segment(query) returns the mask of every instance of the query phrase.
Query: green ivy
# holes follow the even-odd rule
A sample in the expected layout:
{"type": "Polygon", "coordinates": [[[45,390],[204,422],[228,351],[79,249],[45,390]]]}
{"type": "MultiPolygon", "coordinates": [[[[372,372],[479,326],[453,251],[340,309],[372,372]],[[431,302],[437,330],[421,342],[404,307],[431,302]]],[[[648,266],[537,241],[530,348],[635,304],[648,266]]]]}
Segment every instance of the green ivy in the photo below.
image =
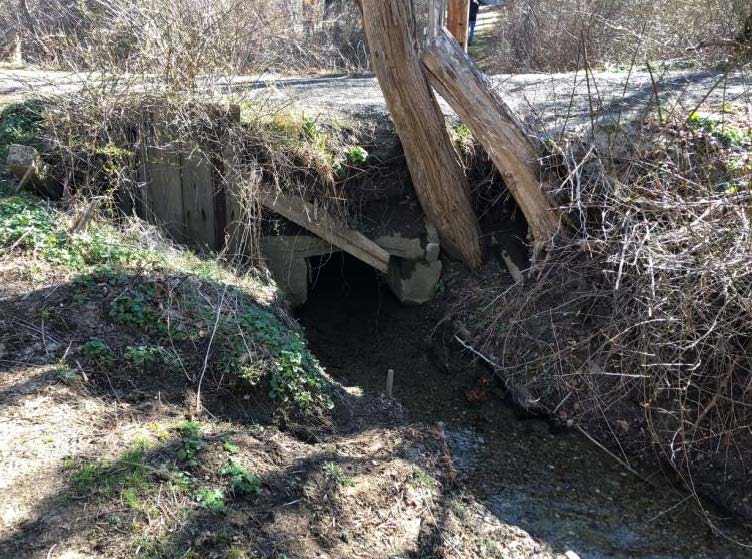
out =
{"type": "Polygon", "coordinates": [[[693,112],[689,117],[689,122],[694,125],[705,130],[717,139],[721,143],[726,146],[752,147],[752,133],[720,120],[709,117],[693,112]]]}
{"type": "Polygon", "coordinates": [[[299,334],[284,327],[277,316],[270,311],[257,306],[248,306],[240,317],[241,326],[263,345],[271,355],[275,363],[269,379],[270,397],[284,403],[293,402],[303,410],[307,410],[315,403],[321,404],[328,408],[334,407],[326,391],[327,386],[321,374],[320,367],[299,334]]]}
{"type": "Polygon", "coordinates": [[[114,362],[114,353],[107,343],[101,337],[91,337],[82,347],[83,355],[98,368],[108,368],[113,366],[114,362]]]}

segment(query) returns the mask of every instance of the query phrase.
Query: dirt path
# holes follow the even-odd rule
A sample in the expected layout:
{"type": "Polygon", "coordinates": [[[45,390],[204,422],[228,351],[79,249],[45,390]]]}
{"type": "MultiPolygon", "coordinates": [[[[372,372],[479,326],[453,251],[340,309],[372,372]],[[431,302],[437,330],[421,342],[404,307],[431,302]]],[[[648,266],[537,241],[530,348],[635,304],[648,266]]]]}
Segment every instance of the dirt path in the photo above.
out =
{"type": "Polygon", "coordinates": [[[493,55],[493,36],[502,18],[502,11],[503,7],[500,5],[482,5],[479,10],[475,30],[475,37],[473,43],[468,50],[469,54],[478,64],[482,66],[487,58],[493,55]]]}

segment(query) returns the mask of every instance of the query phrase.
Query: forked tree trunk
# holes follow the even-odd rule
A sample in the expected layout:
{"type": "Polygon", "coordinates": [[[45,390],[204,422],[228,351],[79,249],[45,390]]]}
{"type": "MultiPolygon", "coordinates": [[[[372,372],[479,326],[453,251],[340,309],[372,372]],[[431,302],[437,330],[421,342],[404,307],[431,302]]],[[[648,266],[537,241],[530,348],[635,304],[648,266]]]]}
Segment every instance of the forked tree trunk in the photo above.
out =
{"type": "Polygon", "coordinates": [[[506,104],[494,94],[483,75],[474,65],[446,29],[440,29],[422,56],[422,61],[429,75],[432,84],[443,98],[450,104],[486,150],[503,177],[508,189],[525,215],[531,233],[536,243],[547,243],[559,230],[559,218],[554,210],[554,205],[538,181],[539,167],[538,158],[534,147],[525,134],[522,125],[506,104]]]}
{"type": "Polygon", "coordinates": [[[415,190],[424,212],[440,233],[443,247],[451,254],[461,259],[471,267],[480,267],[481,257],[478,222],[471,204],[468,184],[447,131],[445,120],[421,67],[411,27],[413,19],[412,0],[359,0],[373,66],[404,149],[415,190]]]}

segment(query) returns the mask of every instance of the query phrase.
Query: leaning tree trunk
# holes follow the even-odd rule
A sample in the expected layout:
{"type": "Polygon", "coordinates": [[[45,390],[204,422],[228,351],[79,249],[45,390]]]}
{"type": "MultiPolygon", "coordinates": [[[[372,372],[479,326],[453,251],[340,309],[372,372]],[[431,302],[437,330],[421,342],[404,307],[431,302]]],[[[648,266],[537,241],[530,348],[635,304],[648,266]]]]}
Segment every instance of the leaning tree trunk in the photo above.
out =
{"type": "Polygon", "coordinates": [[[421,67],[411,26],[413,20],[412,0],[359,0],[373,66],[404,149],[415,190],[424,211],[439,232],[444,248],[452,255],[460,258],[473,268],[479,267],[481,262],[479,225],[471,204],[468,184],[447,131],[445,120],[421,67]]]}
{"type": "Polygon", "coordinates": [[[554,205],[538,181],[539,166],[537,153],[525,133],[522,125],[507,105],[493,93],[485,78],[469,59],[446,29],[441,29],[421,57],[433,86],[455,110],[486,150],[503,177],[508,189],[525,215],[531,234],[540,248],[559,231],[559,218],[554,205]]]}

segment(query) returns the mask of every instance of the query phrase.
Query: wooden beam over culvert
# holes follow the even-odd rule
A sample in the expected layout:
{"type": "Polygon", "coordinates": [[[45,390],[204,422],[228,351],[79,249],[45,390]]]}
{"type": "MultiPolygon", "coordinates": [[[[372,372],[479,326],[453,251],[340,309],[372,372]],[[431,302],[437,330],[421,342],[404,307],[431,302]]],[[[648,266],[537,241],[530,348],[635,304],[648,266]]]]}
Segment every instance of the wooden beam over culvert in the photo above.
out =
{"type": "Polygon", "coordinates": [[[316,210],[312,204],[297,196],[289,196],[279,193],[258,191],[259,202],[265,207],[274,212],[279,214],[342,250],[348,253],[376,269],[387,274],[389,270],[390,254],[359,232],[342,226],[337,219],[320,209],[316,210]]]}

